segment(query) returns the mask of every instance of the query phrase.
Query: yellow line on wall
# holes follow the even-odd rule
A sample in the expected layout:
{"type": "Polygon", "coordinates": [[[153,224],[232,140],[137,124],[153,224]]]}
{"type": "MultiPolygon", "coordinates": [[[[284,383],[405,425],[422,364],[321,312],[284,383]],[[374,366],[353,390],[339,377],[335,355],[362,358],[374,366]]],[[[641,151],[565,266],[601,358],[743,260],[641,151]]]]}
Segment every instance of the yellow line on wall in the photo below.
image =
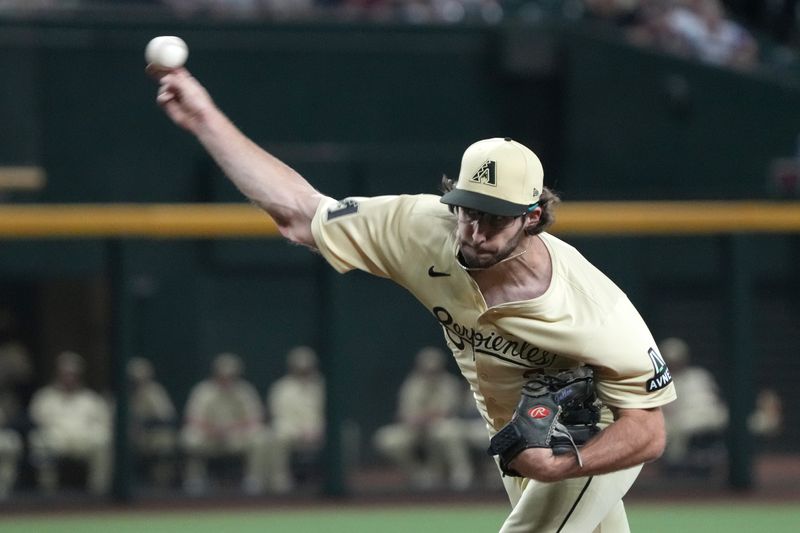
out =
{"type": "Polygon", "coordinates": [[[565,203],[557,213],[556,233],[584,234],[637,235],[648,234],[677,235],[686,234],[695,235],[727,233],[791,233],[800,232],[800,202],[736,201],[707,201],[703,202],[585,202],[565,203]]]}
{"type": "MultiPolygon", "coordinates": [[[[0,238],[166,238],[207,238],[274,237],[280,235],[273,220],[254,206],[247,204],[33,204],[29,205],[0,205],[0,238]]],[[[720,201],[716,202],[566,202],[558,208],[554,233],[578,235],[705,235],[725,233],[800,233],[800,202],[768,202],[720,201]]]]}
{"type": "Polygon", "coordinates": [[[0,236],[7,238],[78,238],[113,237],[182,238],[200,238],[267,237],[279,235],[276,224],[269,216],[251,205],[245,204],[83,204],[56,205],[0,206],[0,236]]]}

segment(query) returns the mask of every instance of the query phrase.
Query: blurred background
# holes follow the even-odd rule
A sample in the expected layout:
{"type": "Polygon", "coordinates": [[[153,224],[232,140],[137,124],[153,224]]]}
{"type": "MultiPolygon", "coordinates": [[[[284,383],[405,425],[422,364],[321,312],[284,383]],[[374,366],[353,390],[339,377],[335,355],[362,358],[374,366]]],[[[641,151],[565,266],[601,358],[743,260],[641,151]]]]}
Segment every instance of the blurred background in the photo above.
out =
{"type": "MultiPolygon", "coordinates": [[[[765,201],[793,205],[800,197],[800,19],[796,0],[125,0],[0,0],[0,217],[13,227],[14,207],[56,204],[153,204],[240,203],[244,201],[194,140],[168,122],[155,104],[155,84],[144,75],[144,47],[154,35],[180,35],[190,46],[188,67],[238,126],[332,197],[436,192],[442,174],[456,176],[462,152],[474,139],[509,135],[535,149],[545,165],[545,182],[569,202],[613,201],[765,201]]],[[[316,256],[275,238],[206,237],[159,239],[58,235],[30,238],[8,229],[0,242],[0,510],[157,501],[319,501],[332,497],[469,497],[502,502],[505,496],[453,361],[443,355],[442,334],[434,319],[398,286],[357,273],[339,277],[316,256]],[[453,431],[433,438],[418,420],[442,423],[453,431]]],[[[664,459],[645,468],[630,497],[715,497],[731,493],[797,499],[800,474],[797,379],[800,349],[800,237],[784,230],[714,234],[697,225],[697,234],[563,235],[624,289],[643,315],[675,375],[681,398],[667,414],[673,436],[664,459]]]]}

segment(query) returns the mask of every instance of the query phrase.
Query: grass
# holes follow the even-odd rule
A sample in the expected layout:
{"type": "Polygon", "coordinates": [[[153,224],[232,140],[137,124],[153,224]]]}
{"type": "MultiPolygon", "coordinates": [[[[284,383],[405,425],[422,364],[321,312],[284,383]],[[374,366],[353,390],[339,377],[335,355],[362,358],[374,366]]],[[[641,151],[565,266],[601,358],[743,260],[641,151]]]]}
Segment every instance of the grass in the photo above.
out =
{"type": "MultiPolygon", "coordinates": [[[[400,533],[483,533],[497,531],[508,511],[507,506],[487,505],[372,507],[328,507],[290,510],[276,509],[262,511],[242,510],[229,511],[105,512],[90,514],[78,513],[0,517],[0,531],[7,533],[215,533],[223,532],[248,533],[280,532],[295,533],[357,533],[361,532],[400,533]]],[[[800,523],[800,507],[793,505],[762,505],[733,502],[696,505],[680,504],[660,505],[629,503],[628,513],[632,531],[643,533],[722,533],[767,531],[771,533],[795,533],[800,523]]]]}

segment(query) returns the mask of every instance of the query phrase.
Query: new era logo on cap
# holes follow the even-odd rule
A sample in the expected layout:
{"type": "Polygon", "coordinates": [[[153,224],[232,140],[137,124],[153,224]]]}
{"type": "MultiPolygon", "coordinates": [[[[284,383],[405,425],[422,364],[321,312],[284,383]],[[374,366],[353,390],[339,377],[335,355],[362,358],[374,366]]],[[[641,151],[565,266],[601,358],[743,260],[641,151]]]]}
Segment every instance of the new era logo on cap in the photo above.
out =
{"type": "Polygon", "coordinates": [[[524,214],[530,206],[538,202],[543,186],[543,168],[537,156],[525,146],[509,138],[491,138],[476,142],[467,148],[463,155],[458,180],[454,189],[444,195],[440,200],[445,204],[473,209],[487,213],[503,216],[518,216],[524,214]]]}

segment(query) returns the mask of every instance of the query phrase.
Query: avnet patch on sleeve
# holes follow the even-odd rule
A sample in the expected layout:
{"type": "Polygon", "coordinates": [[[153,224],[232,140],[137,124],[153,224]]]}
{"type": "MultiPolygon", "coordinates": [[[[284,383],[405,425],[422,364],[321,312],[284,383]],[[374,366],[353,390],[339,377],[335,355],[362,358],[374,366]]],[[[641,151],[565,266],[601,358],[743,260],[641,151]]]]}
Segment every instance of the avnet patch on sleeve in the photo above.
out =
{"type": "Polygon", "coordinates": [[[647,351],[654,369],[654,377],[647,381],[647,391],[650,392],[662,389],[672,382],[672,377],[664,359],[654,348],[651,348],[647,351]]]}

